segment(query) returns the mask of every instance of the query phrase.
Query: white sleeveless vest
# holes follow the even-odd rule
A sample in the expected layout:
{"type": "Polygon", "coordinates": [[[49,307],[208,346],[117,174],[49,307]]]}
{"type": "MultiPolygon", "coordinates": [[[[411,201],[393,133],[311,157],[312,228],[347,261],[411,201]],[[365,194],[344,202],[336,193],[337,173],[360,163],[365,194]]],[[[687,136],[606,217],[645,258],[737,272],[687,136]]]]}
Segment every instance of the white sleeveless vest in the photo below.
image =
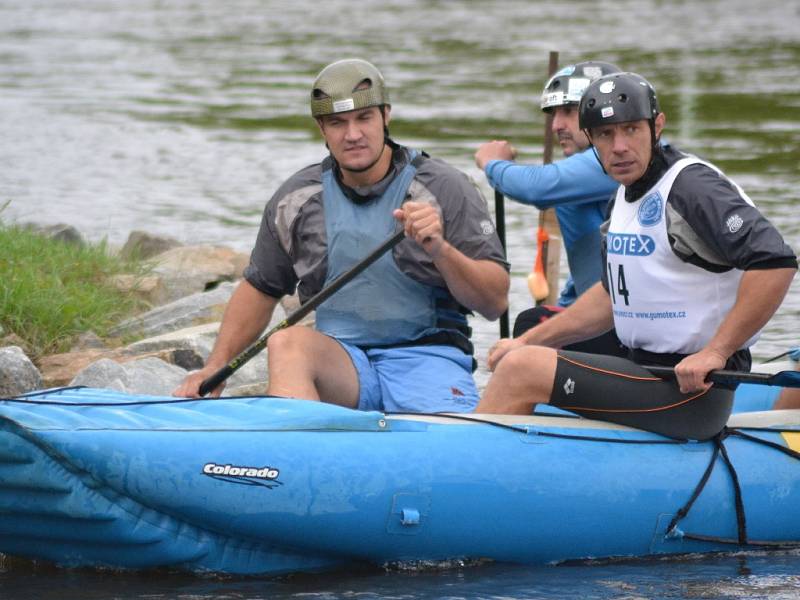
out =
{"type": "MultiPolygon", "coordinates": [[[[702,163],[719,172],[718,168],[695,157],[678,160],[648,193],[634,203],[626,202],[624,185],[618,189],[607,236],[607,273],[616,331],[620,340],[628,347],[656,353],[695,353],[707,345],[734,304],[743,271],[735,269],[722,273],[714,273],[681,260],[672,250],[668,239],[666,217],[666,201],[676,177],[686,166],[702,163]]],[[[749,348],[758,338],[760,331],[743,345],[749,348]]],[[[749,197],[733,183],[747,203],[753,204],[749,197]]]]}

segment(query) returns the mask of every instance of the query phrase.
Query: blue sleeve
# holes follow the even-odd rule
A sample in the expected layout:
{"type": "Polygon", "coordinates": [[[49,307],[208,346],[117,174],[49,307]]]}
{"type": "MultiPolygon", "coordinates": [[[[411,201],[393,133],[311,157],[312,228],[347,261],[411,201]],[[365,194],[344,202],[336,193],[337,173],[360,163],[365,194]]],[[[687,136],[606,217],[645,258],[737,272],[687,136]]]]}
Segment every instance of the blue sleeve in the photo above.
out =
{"type": "Polygon", "coordinates": [[[540,209],[553,207],[564,204],[577,204],[603,201],[607,201],[620,185],[605,173],[590,147],[589,149],[554,163],[539,166],[521,165],[511,161],[492,160],[484,167],[487,178],[491,186],[505,195],[519,202],[533,205],[540,209]]]}

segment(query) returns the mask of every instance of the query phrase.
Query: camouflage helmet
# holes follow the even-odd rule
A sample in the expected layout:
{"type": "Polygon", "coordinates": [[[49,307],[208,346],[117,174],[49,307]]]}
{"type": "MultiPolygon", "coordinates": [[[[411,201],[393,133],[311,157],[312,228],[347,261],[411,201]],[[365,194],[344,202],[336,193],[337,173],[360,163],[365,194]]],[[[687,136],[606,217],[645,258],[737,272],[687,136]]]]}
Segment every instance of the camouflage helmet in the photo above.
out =
{"type": "Polygon", "coordinates": [[[622,72],[602,77],[592,82],[583,95],[579,109],[579,127],[584,131],[601,125],[643,120],[653,121],[660,111],[655,89],[646,79],[636,73],[622,72]]]}
{"type": "Polygon", "coordinates": [[[578,105],[584,92],[591,82],[600,77],[608,74],[620,72],[620,68],[611,63],[599,61],[584,61],[573,65],[569,65],[556,72],[547,82],[542,93],[540,108],[545,112],[551,112],[553,108],[566,105],[578,105]]]}
{"type": "Polygon", "coordinates": [[[378,69],[369,62],[359,59],[343,59],[330,64],[319,73],[313,84],[310,101],[311,113],[314,118],[327,115],[351,111],[373,106],[389,105],[390,101],[383,77],[378,69]],[[368,84],[362,89],[356,89],[363,84],[368,84]]]}

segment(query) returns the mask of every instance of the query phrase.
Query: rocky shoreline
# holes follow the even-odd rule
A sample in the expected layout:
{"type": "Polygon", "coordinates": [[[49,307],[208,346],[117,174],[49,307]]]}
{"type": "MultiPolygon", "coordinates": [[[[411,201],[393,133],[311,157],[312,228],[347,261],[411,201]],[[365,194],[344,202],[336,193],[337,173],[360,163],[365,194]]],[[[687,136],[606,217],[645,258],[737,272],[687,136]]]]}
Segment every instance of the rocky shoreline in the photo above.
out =
{"type": "MultiPolygon", "coordinates": [[[[66,386],[88,386],[139,394],[169,395],[190,370],[200,368],[212,349],[224,309],[249,259],[247,255],[222,246],[184,245],[174,239],[133,231],[119,252],[121,256],[135,255],[149,262],[152,267],[147,276],[136,280],[131,276],[118,277],[114,282],[121,290],[142,296],[151,309],[118,324],[112,331],[113,338],[101,339],[91,332],[83,335],[69,352],[42,357],[35,366],[24,350],[24,345],[16,336],[0,334],[0,398],[11,398],[31,391],[66,386]]],[[[224,395],[245,395],[264,394],[267,384],[266,349],[239,369],[228,381],[224,395]]],[[[83,236],[71,226],[61,225],[38,229],[41,234],[70,243],[85,244],[83,236]]],[[[270,327],[279,322],[298,305],[296,298],[285,298],[277,308],[270,327]]]]}

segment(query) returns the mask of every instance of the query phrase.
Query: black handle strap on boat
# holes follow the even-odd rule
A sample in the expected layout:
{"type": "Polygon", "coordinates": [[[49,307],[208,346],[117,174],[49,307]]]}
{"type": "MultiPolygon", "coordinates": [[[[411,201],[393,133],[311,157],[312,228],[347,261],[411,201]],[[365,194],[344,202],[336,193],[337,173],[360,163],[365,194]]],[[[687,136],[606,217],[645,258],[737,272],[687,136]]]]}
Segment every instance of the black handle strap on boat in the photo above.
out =
{"type": "Polygon", "coordinates": [[[714,442],[719,445],[720,453],[724,461],[732,481],[734,494],[737,524],[738,540],[738,545],[746,545],[748,542],[746,516],[742,496],[741,487],[737,473],[731,461],[723,441],[728,434],[725,430],[714,442]]]}
{"type": "Polygon", "coordinates": [[[712,439],[715,447],[710,461],[705,471],[688,502],[683,507],[677,511],[675,516],[667,527],[667,536],[675,536],[678,522],[686,516],[701,493],[708,481],[716,463],[718,457],[721,456],[730,474],[734,492],[738,536],[736,540],[688,533],[683,532],[680,537],[690,540],[748,545],[745,513],[738,476],[731,462],[724,444],[724,439],[730,434],[726,428],[712,439]]]}
{"type": "Polygon", "coordinates": [[[786,549],[800,547],[800,540],[775,540],[765,541],[748,539],[745,507],[737,472],[728,454],[724,441],[727,437],[736,436],[778,450],[793,458],[800,460],[800,453],[773,442],[732,429],[726,428],[713,439],[715,448],[710,461],[700,481],[696,487],[690,499],[682,508],[678,510],[666,529],[666,537],[681,537],[690,540],[733,545],[760,547],[775,549],[786,549]],[[718,456],[721,456],[731,477],[734,492],[737,526],[737,539],[683,532],[676,534],[677,523],[687,515],[695,501],[700,495],[712,473],[718,456]]]}
{"type": "MultiPolygon", "coordinates": [[[[696,486],[690,498],[686,504],[678,510],[666,529],[666,533],[667,537],[673,536],[678,523],[686,516],[701,493],[712,473],[717,459],[719,455],[719,444],[715,443],[711,458],[700,480],[696,486]]],[[[686,533],[682,535],[686,538],[686,533]]]]}
{"type": "Polygon", "coordinates": [[[200,396],[205,396],[216,388],[242,366],[266,347],[269,338],[276,332],[296,324],[372,264],[384,254],[405,238],[405,230],[401,228],[349,270],[343,273],[333,281],[308,300],[231,361],[201,383],[199,390],[200,396]]]}

